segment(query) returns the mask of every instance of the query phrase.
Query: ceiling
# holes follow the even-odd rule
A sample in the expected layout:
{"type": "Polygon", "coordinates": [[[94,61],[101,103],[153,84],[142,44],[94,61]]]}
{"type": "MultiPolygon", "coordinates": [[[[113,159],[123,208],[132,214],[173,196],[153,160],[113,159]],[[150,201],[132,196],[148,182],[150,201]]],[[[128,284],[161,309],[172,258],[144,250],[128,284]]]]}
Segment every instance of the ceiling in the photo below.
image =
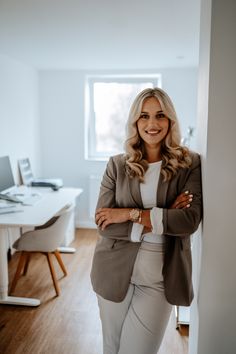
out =
{"type": "Polygon", "coordinates": [[[148,69],[166,67],[198,66],[198,52],[200,17],[200,0],[100,0],[0,0],[0,54],[9,56],[39,69],[148,69]]]}

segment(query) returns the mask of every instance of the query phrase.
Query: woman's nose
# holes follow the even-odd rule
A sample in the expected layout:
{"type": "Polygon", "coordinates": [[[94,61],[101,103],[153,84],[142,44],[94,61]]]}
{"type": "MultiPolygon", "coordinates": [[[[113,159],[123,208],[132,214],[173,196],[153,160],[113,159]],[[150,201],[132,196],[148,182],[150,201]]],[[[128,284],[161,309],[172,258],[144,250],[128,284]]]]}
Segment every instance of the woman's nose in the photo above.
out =
{"type": "Polygon", "coordinates": [[[155,117],[157,116],[150,116],[150,118],[148,120],[148,124],[151,125],[160,125],[157,123],[159,123],[157,118],[155,117]]]}

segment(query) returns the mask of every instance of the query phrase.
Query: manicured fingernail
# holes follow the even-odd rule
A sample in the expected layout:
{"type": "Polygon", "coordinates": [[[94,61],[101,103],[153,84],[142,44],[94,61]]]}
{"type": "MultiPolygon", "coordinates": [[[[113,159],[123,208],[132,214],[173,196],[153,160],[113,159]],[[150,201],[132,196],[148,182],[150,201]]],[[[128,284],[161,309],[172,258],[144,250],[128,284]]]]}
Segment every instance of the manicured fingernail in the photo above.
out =
{"type": "Polygon", "coordinates": [[[189,208],[190,206],[190,204],[186,204],[188,205],[185,207],[189,208]]]}
{"type": "Polygon", "coordinates": [[[189,202],[192,202],[193,199],[191,198],[189,198],[189,202]]]}
{"type": "Polygon", "coordinates": [[[185,191],[185,194],[188,194],[189,192],[190,191],[185,191]]]}
{"type": "Polygon", "coordinates": [[[193,194],[190,194],[189,197],[192,198],[193,198],[193,194]]]}

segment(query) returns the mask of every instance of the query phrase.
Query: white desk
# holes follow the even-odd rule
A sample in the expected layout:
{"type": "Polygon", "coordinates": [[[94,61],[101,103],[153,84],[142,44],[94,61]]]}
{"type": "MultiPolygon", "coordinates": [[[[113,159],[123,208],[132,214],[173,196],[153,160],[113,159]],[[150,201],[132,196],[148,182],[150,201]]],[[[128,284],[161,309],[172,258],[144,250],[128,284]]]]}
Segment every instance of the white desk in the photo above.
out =
{"type": "MultiPolygon", "coordinates": [[[[21,206],[24,212],[4,214],[0,215],[0,304],[22,305],[29,306],[37,306],[40,304],[40,300],[36,299],[16,297],[8,296],[8,264],[7,260],[8,240],[8,228],[11,227],[38,226],[45,223],[69,203],[73,202],[82,192],[82,189],[68,188],[62,188],[57,191],[53,191],[50,189],[39,190],[42,194],[42,199],[33,206],[21,206]]],[[[33,188],[33,192],[35,192],[37,188],[33,188]]]]}

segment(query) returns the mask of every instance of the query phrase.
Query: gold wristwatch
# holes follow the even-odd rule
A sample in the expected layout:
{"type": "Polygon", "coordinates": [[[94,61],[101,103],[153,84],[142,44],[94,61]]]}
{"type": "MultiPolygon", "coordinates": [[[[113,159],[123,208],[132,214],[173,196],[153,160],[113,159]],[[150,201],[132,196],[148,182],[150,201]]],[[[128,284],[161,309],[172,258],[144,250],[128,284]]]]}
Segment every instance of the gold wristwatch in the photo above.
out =
{"type": "Polygon", "coordinates": [[[130,219],[132,222],[136,222],[141,223],[141,220],[142,210],[138,209],[131,209],[129,213],[130,219]]]}

